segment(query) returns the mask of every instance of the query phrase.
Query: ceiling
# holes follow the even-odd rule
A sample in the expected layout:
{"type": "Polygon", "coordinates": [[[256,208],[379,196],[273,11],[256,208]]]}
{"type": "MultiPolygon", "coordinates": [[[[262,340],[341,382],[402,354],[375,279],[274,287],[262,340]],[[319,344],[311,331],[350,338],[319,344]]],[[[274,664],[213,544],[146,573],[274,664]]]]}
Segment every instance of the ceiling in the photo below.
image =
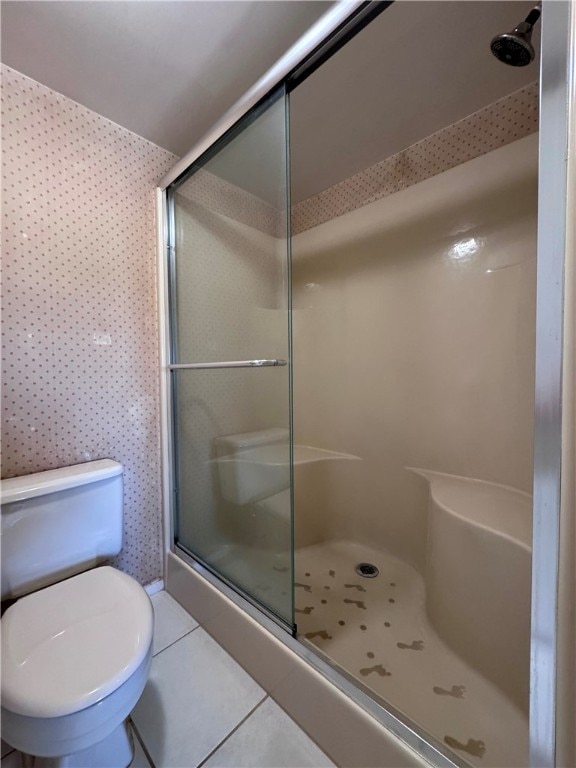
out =
{"type": "MultiPolygon", "coordinates": [[[[236,0],[232,2],[173,0],[107,0],[2,2],[2,61],[181,157],[331,4],[306,0],[236,0]]],[[[292,169],[292,202],[298,202],[374,164],[538,78],[538,62],[520,69],[501,64],[489,52],[489,42],[496,33],[512,29],[534,5],[524,0],[398,0],[290,94],[290,138],[292,169]]],[[[210,170],[274,204],[281,190],[284,128],[280,107],[259,121],[211,163],[210,170]]],[[[539,24],[532,41],[539,49],[539,24]]]]}
{"type": "MultiPolygon", "coordinates": [[[[512,30],[536,3],[522,0],[438,0],[399,0],[388,8],[293,92],[290,105],[292,169],[292,197],[294,201],[304,199],[402,150],[425,137],[537,79],[539,70],[539,58],[529,66],[518,68],[502,64],[490,53],[490,41],[497,34],[512,30]]],[[[535,50],[539,51],[540,27],[538,23],[532,40],[535,50]]]]}
{"type": "Polygon", "coordinates": [[[186,153],[214,124],[333,3],[310,0],[279,0],[275,2],[202,0],[32,0],[17,2],[2,2],[2,62],[179,156],[186,153]]]}

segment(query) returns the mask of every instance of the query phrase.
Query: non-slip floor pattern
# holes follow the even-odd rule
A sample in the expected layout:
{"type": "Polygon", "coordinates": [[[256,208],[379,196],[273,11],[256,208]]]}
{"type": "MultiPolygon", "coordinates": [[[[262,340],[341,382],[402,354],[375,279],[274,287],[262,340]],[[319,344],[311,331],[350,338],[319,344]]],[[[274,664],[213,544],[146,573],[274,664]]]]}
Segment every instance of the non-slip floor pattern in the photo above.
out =
{"type": "Polygon", "coordinates": [[[436,738],[474,766],[506,767],[528,765],[528,719],[501,692],[462,660],[441,641],[427,620],[425,609],[425,587],[421,576],[410,566],[393,556],[351,543],[327,543],[297,550],[295,560],[295,614],[299,635],[315,645],[323,653],[436,738]],[[361,562],[373,563],[381,571],[376,578],[364,578],[353,570],[361,562]]]}

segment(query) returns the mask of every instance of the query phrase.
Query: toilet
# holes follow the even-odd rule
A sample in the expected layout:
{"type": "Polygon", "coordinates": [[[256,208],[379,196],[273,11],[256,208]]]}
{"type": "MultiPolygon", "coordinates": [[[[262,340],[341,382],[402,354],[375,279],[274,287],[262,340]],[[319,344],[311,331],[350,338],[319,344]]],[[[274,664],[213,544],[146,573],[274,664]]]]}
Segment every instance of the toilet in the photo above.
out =
{"type": "Polygon", "coordinates": [[[126,720],[138,700],[148,679],[152,653],[153,611],[147,592],[130,576],[101,563],[121,551],[123,520],[123,467],[113,460],[102,460],[0,481],[2,549],[1,576],[2,600],[17,598],[3,613],[1,621],[1,708],[3,740],[26,755],[24,765],[39,768],[127,768],[133,757],[132,737],[126,720]]]}

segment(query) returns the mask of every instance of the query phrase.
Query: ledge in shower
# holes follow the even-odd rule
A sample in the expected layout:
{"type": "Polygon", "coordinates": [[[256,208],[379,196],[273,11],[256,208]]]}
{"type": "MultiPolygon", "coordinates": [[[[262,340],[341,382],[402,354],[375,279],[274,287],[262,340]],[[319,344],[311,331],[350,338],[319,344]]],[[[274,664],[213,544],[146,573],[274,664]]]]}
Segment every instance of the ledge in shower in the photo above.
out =
{"type": "MultiPolygon", "coordinates": [[[[290,444],[275,444],[245,450],[238,454],[223,456],[214,460],[215,464],[238,463],[252,463],[273,466],[290,466],[290,444]]],[[[296,465],[321,461],[336,460],[362,460],[357,456],[306,445],[294,444],[294,464],[296,465]]]]}
{"type": "MultiPolygon", "coordinates": [[[[216,465],[222,493],[225,499],[237,504],[246,504],[253,501],[272,500],[272,505],[282,508],[281,516],[290,519],[290,506],[289,495],[291,456],[289,443],[273,443],[261,445],[218,457],[212,461],[216,465]]],[[[293,460],[295,468],[330,461],[361,461],[360,457],[296,443],[293,447],[293,460]]]]}
{"type": "Polygon", "coordinates": [[[309,650],[224,586],[211,583],[215,579],[198,565],[191,566],[173,552],[167,554],[166,573],[166,589],[227,652],[231,654],[288,714],[294,719],[337,765],[358,768],[377,766],[381,768],[424,768],[430,765],[449,766],[453,764],[412,733],[414,751],[395,735],[392,715],[389,728],[370,714],[373,702],[358,689],[349,695],[345,684],[337,682],[340,676],[333,672],[335,683],[321,672],[326,665],[309,650]]]}
{"type": "Polygon", "coordinates": [[[531,599],[532,535],[532,497],[521,490],[495,483],[419,468],[405,467],[423,478],[429,483],[428,527],[426,569],[426,605],[428,618],[438,634],[455,652],[505,693],[524,713],[528,715],[531,599]]]}

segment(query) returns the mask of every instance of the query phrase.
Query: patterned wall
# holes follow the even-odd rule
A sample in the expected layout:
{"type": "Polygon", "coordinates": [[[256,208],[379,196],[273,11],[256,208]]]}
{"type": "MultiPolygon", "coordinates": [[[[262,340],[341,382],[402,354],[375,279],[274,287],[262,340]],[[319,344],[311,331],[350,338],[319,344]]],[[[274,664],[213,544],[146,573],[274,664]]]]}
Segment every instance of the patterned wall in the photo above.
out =
{"type": "Polygon", "coordinates": [[[538,83],[534,82],[508,95],[398,153],[311,197],[294,206],[291,215],[292,233],[297,234],[370,203],[399,191],[526,136],[538,130],[538,83]]]}
{"type": "MultiPolygon", "coordinates": [[[[399,153],[388,158],[293,206],[291,213],[292,234],[297,234],[413,185],[538,131],[538,83],[534,82],[512,93],[427,137],[399,153]]],[[[181,194],[211,210],[263,232],[281,238],[285,235],[283,213],[255,196],[206,170],[200,170],[179,189],[181,194]]]]}
{"type": "Polygon", "coordinates": [[[162,575],[157,312],[155,254],[154,185],[177,160],[172,154],[11,69],[2,66],[3,196],[3,236],[4,269],[2,308],[3,368],[3,409],[2,413],[3,477],[10,477],[105,457],[119,460],[125,467],[125,545],[115,564],[146,584],[162,575]]]}
{"type": "Polygon", "coordinates": [[[179,194],[216,214],[221,214],[227,217],[245,224],[256,230],[281,238],[286,236],[282,227],[285,223],[285,216],[272,205],[264,201],[242,188],[229,182],[210,171],[200,169],[178,189],[179,194]]]}

